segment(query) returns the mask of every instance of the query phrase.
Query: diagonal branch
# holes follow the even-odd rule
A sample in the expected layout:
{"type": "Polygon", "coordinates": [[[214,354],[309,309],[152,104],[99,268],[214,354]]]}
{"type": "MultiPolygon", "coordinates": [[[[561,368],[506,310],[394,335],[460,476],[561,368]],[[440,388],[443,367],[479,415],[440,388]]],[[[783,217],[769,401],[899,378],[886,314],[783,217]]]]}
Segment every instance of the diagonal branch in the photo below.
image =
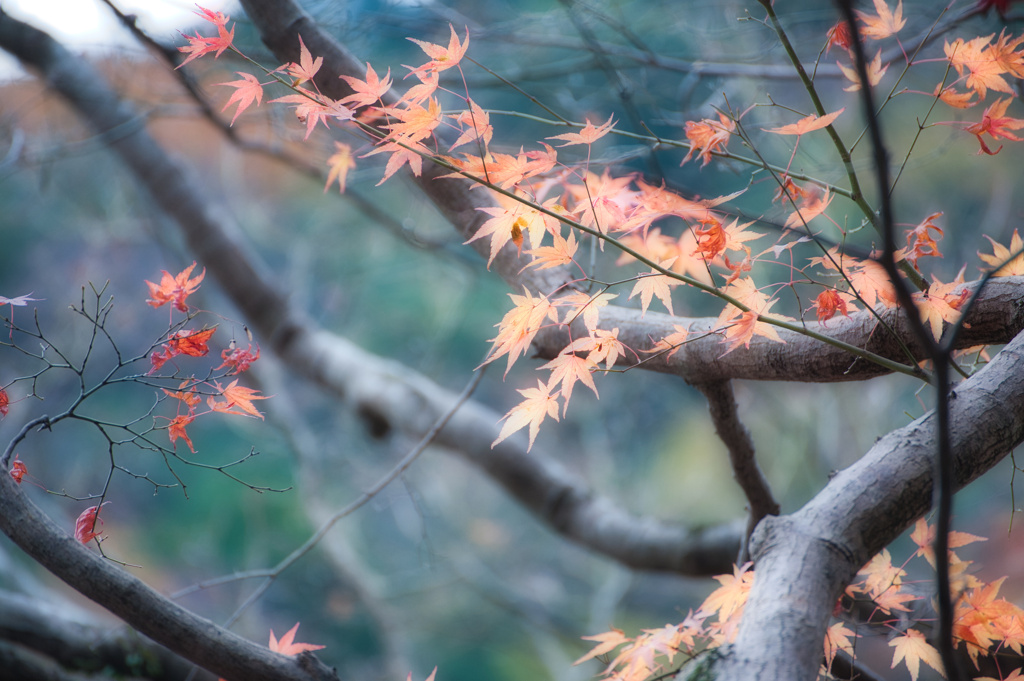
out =
{"type": "Polygon", "coordinates": [[[695,385],[708,400],[710,414],[718,435],[727,448],[734,477],[748,500],[748,517],[745,535],[737,563],[742,564],[748,560],[747,541],[757,524],[766,516],[779,514],[780,506],[773,496],[769,485],[757,463],[752,439],[740,420],[731,383],[727,381],[695,385]]]}

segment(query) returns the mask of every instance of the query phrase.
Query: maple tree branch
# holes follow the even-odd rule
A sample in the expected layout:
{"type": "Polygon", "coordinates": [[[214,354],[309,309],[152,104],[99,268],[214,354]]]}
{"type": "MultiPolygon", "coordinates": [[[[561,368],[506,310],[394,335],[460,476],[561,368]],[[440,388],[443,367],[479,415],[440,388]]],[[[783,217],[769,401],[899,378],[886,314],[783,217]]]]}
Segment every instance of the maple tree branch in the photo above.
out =
{"type": "MultiPolygon", "coordinates": [[[[862,566],[931,508],[937,433],[934,411],[884,436],[857,462],[836,474],[822,490],[798,511],[784,516],[764,518],[751,539],[751,554],[756,563],[756,574],[733,650],[757,650],[759,656],[724,655],[716,665],[717,678],[763,680],[814,678],[820,661],[820,647],[835,600],[862,566]]],[[[962,488],[997,464],[1024,439],[1024,334],[1019,334],[981,370],[957,386],[950,399],[950,431],[954,490],[962,488]]]]}
{"type": "Polygon", "coordinates": [[[757,463],[752,439],[740,420],[731,382],[727,381],[695,384],[708,401],[711,418],[719,437],[726,446],[734,476],[748,501],[748,517],[744,540],[737,563],[741,565],[747,561],[747,541],[757,524],[766,516],[779,514],[780,506],[773,496],[769,485],[757,463]]]}
{"type": "MultiPolygon", "coordinates": [[[[395,429],[417,439],[455,402],[457,396],[402,364],[370,354],[344,338],[323,330],[292,307],[255,256],[244,246],[237,223],[224,209],[205,198],[206,191],[141,128],[112,142],[112,147],[157,205],[181,230],[190,248],[243,313],[252,329],[262,336],[292,370],[325,388],[361,416],[386,432],[395,429]]],[[[499,432],[500,414],[470,400],[438,435],[435,443],[483,470],[553,530],[580,544],[634,568],[705,576],[728,571],[736,554],[741,531],[735,524],[693,529],[633,515],[591,489],[554,462],[553,458],[528,453],[524,439],[516,436],[491,447],[499,432]]],[[[106,131],[135,116],[129,104],[119,99],[83,61],[69,54],[46,34],[5,16],[0,26],[0,43],[28,66],[41,70],[48,83],[96,130],[106,131]]]]}

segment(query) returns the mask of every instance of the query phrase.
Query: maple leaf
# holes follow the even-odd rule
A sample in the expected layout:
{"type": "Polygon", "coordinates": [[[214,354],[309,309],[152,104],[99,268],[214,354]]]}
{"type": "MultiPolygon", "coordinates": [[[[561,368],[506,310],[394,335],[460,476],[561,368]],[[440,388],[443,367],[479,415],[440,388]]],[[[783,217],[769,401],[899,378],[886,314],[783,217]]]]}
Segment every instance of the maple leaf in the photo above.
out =
{"type": "Polygon", "coordinates": [[[697,150],[702,160],[702,168],[710,162],[713,153],[724,153],[725,149],[732,134],[736,129],[736,122],[719,112],[719,122],[708,119],[703,119],[699,122],[687,121],[685,125],[686,136],[690,143],[690,149],[681,164],[688,162],[697,150]]]}
{"type": "MultiPolygon", "coordinates": [[[[933,546],[935,535],[935,527],[928,525],[923,517],[916,522],[914,530],[909,537],[918,547],[914,557],[925,557],[932,567],[936,567],[935,556],[933,546]]],[[[959,531],[953,531],[948,534],[948,549],[955,549],[979,541],[987,541],[987,538],[959,531]]]]}
{"type": "Polygon", "coordinates": [[[582,315],[585,327],[592,336],[596,332],[599,321],[600,310],[617,297],[617,295],[606,292],[590,295],[582,291],[576,291],[561,297],[557,301],[558,306],[567,306],[568,310],[564,316],[564,324],[572,324],[578,317],[582,315]]]}
{"type": "Polygon", "coordinates": [[[525,267],[535,267],[539,270],[570,264],[573,260],[578,247],[575,236],[575,232],[571,231],[567,240],[557,233],[553,235],[554,241],[554,246],[544,246],[525,251],[534,257],[525,267]]]}
{"type": "Polygon", "coordinates": [[[168,425],[168,434],[172,447],[176,447],[176,442],[179,438],[183,439],[188,446],[191,452],[196,453],[192,442],[186,431],[186,427],[195,419],[195,415],[190,410],[190,414],[179,415],[172,419],[168,425]]]}
{"type": "MultiPolygon", "coordinates": [[[[881,61],[881,51],[879,50],[871,62],[866,65],[869,85],[873,87],[879,83],[884,76],[888,68],[888,64],[882,68],[881,61]]],[[[855,69],[837,62],[837,65],[847,79],[854,83],[843,91],[851,92],[859,90],[861,86],[859,75],[855,69]]]]}
{"type": "Polygon", "coordinates": [[[988,89],[1013,95],[1013,90],[1003,76],[1007,69],[990,51],[990,43],[995,34],[985,37],[978,37],[968,41],[958,38],[951,43],[947,41],[944,46],[945,53],[951,65],[961,77],[967,74],[965,84],[967,88],[977,93],[980,99],[985,99],[988,89]]]}
{"type": "Polygon", "coordinates": [[[571,351],[567,353],[563,351],[559,356],[538,368],[541,369],[549,369],[553,372],[548,384],[552,387],[561,385],[560,393],[563,399],[563,416],[565,415],[574,385],[578,380],[588,387],[599,397],[597,389],[593,379],[592,374],[598,367],[594,360],[577,355],[571,351]]]}
{"type": "Polygon", "coordinates": [[[1020,609],[1002,598],[996,598],[1006,576],[989,584],[974,588],[959,599],[955,607],[953,629],[954,640],[961,640],[966,644],[968,653],[977,668],[977,655],[987,653],[993,642],[1001,638],[1006,627],[1000,625],[1003,621],[1021,618],[1024,614],[1020,609]]]}
{"type": "Polygon", "coordinates": [[[902,583],[902,578],[908,574],[901,568],[892,565],[890,552],[884,548],[880,553],[876,554],[857,574],[866,576],[864,588],[869,597],[873,599],[894,587],[899,588],[902,583]]]}
{"type": "Polygon", "coordinates": [[[860,637],[855,632],[848,628],[841,622],[836,622],[827,629],[824,642],[824,652],[826,664],[826,670],[831,672],[831,667],[835,657],[839,651],[845,652],[852,657],[854,656],[852,637],[860,637]]]}
{"type": "Polygon", "coordinates": [[[411,70],[409,75],[426,71],[440,72],[457,66],[467,51],[469,43],[468,27],[466,27],[465,40],[460,43],[458,36],[454,29],[453,25],[449,24],[450,30],[450,40],[447,47],[411,38],[407,38],[418,45],[432,60],[426,64],[411,70]]]}
{"type": "Polygon", "coordinates": [[[352,120],[354,116],[352,111],[338,102],[303,88],[298,88],[299,93],[278,98],[270,101],[270,103],[289,103],[295,105],[295,114],[299,122],[306,125],[306,133],[304,139],[308,138],[318,123],[323,122],[325,127],[328,127],[327,118],[333,118],[343,121],[352,120]]]}
{"type": "Polygon", "coordinates": [[[557,395],[550,395],[553,386],[538,379],[538,387],[516,390],[526,399],[511,410],[502,418],[505,422],[496,440],[492,443],[491,449],[517,431],[528,425],[529,429],[529,440],[527,452],[531,449],[539,430],[540,425],[548,416],[552,417],[555,421],[559,420],[557,395]]]}
{"type": "Polygon", "coordinates": [[[910,612],[910,608],[903,604],[921,599],[915,594],[903,592],[899,589],[892,587],[872,598],[878,609],[888,615],[894,610],[905,612],[910,612]]]}
{"type": "Polygon", "coordinates": [[[566,142],[557,146],[562,147],[581,144],[590,145],[608,133],[614,126],[611,115],[608,120],[599,126],[594,126],[587,117],[585,126],[577,133],[569,133],[545,138],[555,140],[563,140],[566,142]]]}
{"type": "Polygon", "coordinates": [[[337,181],[340,193],[344,194],[348,172],[356,167],[356,163],[352,155],[352,148],[347,144],[335,141],[336,152],[328,158],[327,163],[329,171],[326,183],[324,189],[325,193],[333,182],[337,181]]]}
{"type": "Polygon", "coordinates": [[[720,315],[716,324],[716,328],[725,328],[725,335],[723,341],[728,346],[722,357],[730,353],[742,344],[748,348],[754,335],[759,335],[776,342],[784,343],[773,326],[758,319],[759,315],[767,315],[778,300],[771,300],[757,289],[751,278],[744,277],[727,286],[725,292],[748,308],[746,312],[729,303],[720,315]]]}
{"type": "Polygon", "coordinates": [[[948,105],[957,108],[971,108],[979,102],[974,99],[977,94],[974,90],[963,93],[956,91],[954,87],[950,86],[943,88],[941,83],[936,86],[933,93],[942,101],[948,105]]]}
{"type": "Polygon", "coordinates": [[[943,235],[943,230],[934,224],[934,220],[943,215],[942,211],[930,215],[913,229],[906,231],[908,252],[905,257],[917,270],[917,260],[921,257],[928,256],[943,257],[939,251],[936,238],[932,235],[932,231],[936,232],[940,239],[943,235]]]}
{"type": "Polygon", "coordinates": [[[784,224],[784,228],[793,229],[805,226],[816,217],[824,213],[834,197],[827,186],[823,191],[817,187],[804,190],[802,199],[796,209],[787,219],[784,224]]]}
{"type": "Polygon", "coordinates": [[[162,271],[162,278],[159,285],[146,281],[149,288],[151,298],[146,301],[152,307],[159,307],[167,303],[173,302],[175,306],[179,311],[187,313],[189,308],[185,301],[187,297],[196,291],[205,275],[205,269],[196,277],[190,279],[189,276],[196,265],[196,261],[173,277],[166,270],[162,271]]]}
{"type": "Polygon", "coordinates": [[[170,356],[175,356],[183,354],[195,357],[205,356],[209,351],[207,343],[218,327],[214,326],[200,331],[193,331],[185,329],[178,330],[163,346],[170,352],[170,356]]]}
{"type": "Polygon", "coordinates": [[[165,394],[184,403],[188,408],[190,415],[201,400],[200,396],[193,390],[184,390],[192,381],[192,379],[185,379],[179,386],[178,391],[171,391],[166,389],[162,389],[165,394]]]}
{"type": "Polygon", "coordinates": [[[520,355],[524,355],[546,319],[557,322],[557,311],[546,296],[533,297],[529,290],[524,287],[524,296],[508,294],[514,305],[513,309],[506,313],[498,326],[499,331],[497,336],[490,341],[495,344],[491,354],[485,363],[489,363],[504,355],[509,355],[505,376],[520,355]]]}
{"type": "Polygon", "coordinates": [[[102,526],[103,520],[98,515],[102,506],[111,502],[103,502],[102,504],[85,509],[76,519],[74,535],[77,540],[85,544],[96,538],[102,542],[101,531],[96,531],[97,525],[102,526]]]}
{"type": "Polygon", "coordinates": [[[812,307],[816,308],[818,321],[824,324],[827,320],[832,319],[837,311],[844,316],[848,317],[848,298],[854,298],[849,294],[841,293],[833,289],[824,289],[816,298],[812,307]]]}
{"type": "Polygon", "coordinates": [[[230,347],[222,351],[221,356],[224,362],[214,369],[218,370],[226,367],[230,368],[229,374],[239,374],[249,369],[252,363],[259,359],[260,355],[260,349],[258,344],[254,354],[252,350],[251,342],[244,351],[241,347],[230,347]]]}
{"type": "Polygon", "coordinates": [[[229,32],[225,26],[231,17],[219,12],[214,12],[199,6],[200,11],[194,12],[217,26],[218,32],[218,37],[202,37],[198,33],[194,36],[183,35],[190,44],[178,48],[180,52],[190,55],[175,69],[182,67],[192,61],[208,53],[216,51],[215,58],[219,57],[224,51],[230,47],[234,36],[234,25],[229,32]]]}
{"type": "Polygon", "coordinates": [[[562,352],[587,352],[587,358],[596,364],[604,362],[606,369],[611,369],[615,364],[619,356],[624,354],[628,348],[618,339],[619,329],[616,327],[611,330],[595,329],[589,330],[592,335],[574,340],[562,352]]]}
{"type": "Polygon", "coordinates": [[[493,134],[493,127],[490,123],[488,113],[478,106],[473,100],[469,99],[470,108],[459,113],[450,115],[462,128],[462,132],[458,139],[449,147],[452,149],[472,141],[479,139],[485,148],[491,141],[493,134]]]}
{"type": "Polygon", "coordinates": [[[875,307],[877,302],[881,302],[888,307],[893,307],[897,305],[896,291],[884,267],[876,261],[872,260],[858,261],[845,255],[842,260],[842,269],[848,280],[851,288],[868,307],[875,307]]]}
{"type": "Polygon", "coordinates": [[[248,108],[254,102],[258,105],[262,102],[263,86],[253,74],[242,72],[235,72],[242,78],[235,81],[219,83],[214,85],[234,87],[236,89],[222,109],[222,112],[227,110],[232,104],[238,104],[230,125],[233,125],[239,115],[248,108]]]}
{"type": "MultiPolygon", "coordinates": [[[[570,184],[568,188],[570,193],[577,202],[572,212],[579,215],[579,220],[582,224],[595,228],[602,233],[620,229],[625,221],[627,213],[635,204],[637,193],[629,188],[634,178],[632,174],[619,177],[612,177],[607,167],[600,177],[587,170],[583,184],[570,184]]],[[[600,248],[604,248],[604,240],[600,240],[600,248]]]]}
{"type": "Polygon", "coordinates": [[[403,166],[407,163],[415,176],[420,177],[422,170],[422,154],[430,154],[429,150],[418,143],[412,145],[412,150],[394,142],[382,144],[368,153],[364,157],[382,153],[392,153],[387,163],[383,177],[376,185],[381,185],[403,166]]]}
{"type": "Polygon", "coordinates": [[[485,221],[469,240],[463,243],[467,244],[489,235],[491,237],[489,257],[487,263],[488,268],[502,247],[511,239],[516,245],[521,252],[523,241],[523,229],[528,226],[525,218],[521,215],[522,211],[520,207],[515,207],[510,209],[494,207],[478,207],[477,209],[492,216],[489,220],[485,221]]]}
{"type": "MultiPolygon", "coordinates": [[[[1024,677],[1022,674],[1022,669],[1015,669],[1008,675],[1001,679],[997,679],[992,677],[976,677],[973,681],[1021,681],[1024,677]]],[[[990,2],[998,2],[998,0],[986,0],[990,2]]]]}
{"type": "Polygon", "coordinates": [[[21,484],[24,476],[27,474],[27,468],[22,460],[20,460],[16,453],[15,457],[10,466],[9,472],[10,476],[14,479],[17,484],[21,484]]]}
{"type": "Polygon", "coordinates": [[[300,62],[297,64],[293,62],[286,65],[286,69],[287,73],[295,78],[293,85],[297,86],[313,79],[315,75],[319,70],[323,62],[323,57],[318,57],[313,61],[311,54],[304,44],[301,34],[299,37],[300,47],[300,62]]]}
{"type": "Polygon", "coordinates": [[[765,129],[766,132],[785,135],[795,135],[799,136],[815,130],[822,129],[832,124],[845,110],[844,108],[834,112],[820,117],[815,114],[810,115],[794,123],[777,128],[769,129],[765,129]]]}
{"type": "Polygon", "coordinates": [[[755,575],[750,562],[741,567],[734,566],[734,573],[730,575],[719,575],[713,577],[722,585],[707,597],[697,611],[708,616],[717,614],[720,623],[732,619],[735,614],[737,620],[744,607],[752,587],[755,575]]]}
{"type": "MultiPolygon", "coordinates": [[[[642,317],[644,316],[653,297],[657,297],[667,309],[670,314],[674,314],[671,297],[671,287],[678,286],[681,282],[658,272],[652,269],[650,273],[639,275],[630,294],[629,299],[631,299],[639,293],[641,298],[642,317]]],[[[658,264],[669,268],[672,262],[658,264]]]]}
{"type": "Polygon", "coordinates": [[[964,267],[955,279],[948,284],[944,284],[933,275],[933,282],[926,291],[913,294],[913,298],[924,323],[929,327],[936,341],[941,337],[943,322],[955,323],[961,315],[960,308],[970,294],[969,289],[962,289],[958,295],[951,292],[963,283],[964,267]]]}
{"type": "Polygon", "coordinates": [[[839,20],[827,33],[826,55],[830,51],[831,47],[837,46],[849,51],[852,45],[852,37],[849,25],[845,20],[839,20]]]}
{"type": "Polygon", "coordinates": [[[1002,138],[1013,141],[1020,141],[1024,139],[1008,131],[1024,128],[1024,120],[1005,116],[1005,112],[1011,101],[1011,97],[993,103],[983,113],[982,120],[965,128],[966,131],[976,136],[980,144],[981,148],[978,153],[984,153],[990,155],[995,155],[1002,149],[1002,145],[994,151],[989,148],[982,137],[984,133],[996,138],[1002,138]]]}
{"type": "Polygon", "coordinates": [[[237,379],[229,384],[226,388],[222,388],[218,382],[214,384],[223,400],[218,401],[214,396],[207,398],[207,404],[212,410],[230,414],[247,415],[263,419],[263,415],[252,404],[252,400],[268,399],[269,396],[259,396],[257,390],[237,385],[237,379]]]}
{"type": "Polygon", "coordinates": [[[342,104],[349,105],[353,108],[374,105],[381,101],[383,97],[391,87],[392,81],[390,67],[382,81],[371,65],[367,62],[366,79],[362,80],[349,76],[340,76],[353,89],[353,94],[346,96],[340,100],[342,104]]]}
{"type": "Polygon", "coordinates": [[[898,3],[894,13],[883,0],[874,0],[874,4],[877,15],[871,15],[865,12],[857,11],[856,14],[864,25],[859,32],[866,38],[877,40],[885,39],[895,34],[905,26],[906,21],[902,15],[903,9],[901,0],[898,3]]]}
{"type": "Polygon", "coordinates": [[[1017,276],[1024,275],[1024,242],[1015,228],[1012,236],[1009,249],[1003,246],[986,235],[992,245],[993,255],[978,253],[980,259],[994,268],[999,268],[993,276],[1017,276]]]}
{"type": "Polygon", "coordinates": [[[9,396],[6,390],[0,387],[0,418],[6,417],[9,411],[9,396]]]}
{"type": "Polygon", "coordinates": [[[895,648],[893,660],[891,668],[895,668],[901,661],[905,662],[913,681],[917,680],[921,661],[945,676],[938,651],[928,643],[922,633],[914,629],[908,629],[904,635],[897,636],[889,642],[889,646],[895,648]]]}
{"type": "Polygon", "coordinates": [[[270,637],[268,646],[271,651],[277,652],[286,655],[293,656],[303,652],[317,650],[325,648],[325,646],[306,643],[295,643],[294,638],[300,623],[297,622],[291,629],[278,640],[275,636],[273,630],[270,631],[270,637]]]}
{"type": "Polygon", "coordinates": [[[665,358],[671,358],[682,346],[687,340],[689,333],[688,328],[674,324],[673,327],[675,331],[665,336],[659,340],[648,350],[642,350],[642,352],[649,353],[655,353],[670,350],[665,358]]]}

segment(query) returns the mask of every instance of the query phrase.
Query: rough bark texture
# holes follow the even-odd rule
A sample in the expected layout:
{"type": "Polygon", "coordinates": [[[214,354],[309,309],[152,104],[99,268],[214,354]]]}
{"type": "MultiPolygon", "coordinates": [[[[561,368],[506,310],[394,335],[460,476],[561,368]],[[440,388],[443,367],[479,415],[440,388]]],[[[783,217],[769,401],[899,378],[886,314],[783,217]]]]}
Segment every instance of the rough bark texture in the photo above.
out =
{"type": "MultiPolygon", "coordinates": [[[[814,679],[821,660],[821,643],[834,602],[859,568],[931,508],[936,431],[934,414],[929,414],[885,436],[858,462],[837,474],[821,492],[793,515],[765,518],[752,536],[751,554],[756,564],[756,576],[734,646],[714,664],[715,678],[774,681],[778,679],[814,679]]],[[[959,490],[1001,461],[1024,437],[1024,335],[1017,336],[981,371],[955,388],[950,405],[955,487],[959,490]]]]}

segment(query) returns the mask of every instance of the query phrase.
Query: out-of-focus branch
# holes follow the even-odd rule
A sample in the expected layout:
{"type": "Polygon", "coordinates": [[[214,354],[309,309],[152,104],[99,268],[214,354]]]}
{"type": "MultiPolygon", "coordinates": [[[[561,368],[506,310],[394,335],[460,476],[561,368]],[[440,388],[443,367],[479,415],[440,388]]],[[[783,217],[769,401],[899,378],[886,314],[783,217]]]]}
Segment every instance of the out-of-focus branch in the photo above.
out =
{"type": "MultiPolygon", "coordinates": [[[[379,432],[400,431],[419,439],[458,397],[404,365],[368,353],[346,339],[320,329],[291,306],[257,258],[244,247],[239,228],[230,214],[206,198],[207,192],[140,127],[110,144],[162,211],[179,227],[189,246],[246,317],[250,327],[266,340],[293,372],[316,382],[337,396],[379,432]]],[[[605,497],[599,496],[550,459],[526,452],[525,437],[512,437],[491,448],[499,432],[500,414],[471,401],[462,406],[434,442],[478,466],[554,530],[591,549],[634,568],[700,575],[728,572],[739,545],[740,529],[733,524],[707,529],[693,530],[630,514],[605,497]]],[[[5,16],[0,27],[0,45],[41,74],[97,132],[109,130],[136,118],[129,104],[119,99],[85,63],[71,55],[46,34],[5,16]]]]}
{"type": "MultiPolygon", "coordinates": [[[[104,670],[128,677],[145,668],[145,677],[151,681],[177,681],[186,677],[195,666],[164,648],[120,625],[119,630],[96,623],[79,621],[68,616],[66,607],[42,601],[8,591],[0,591],[0,640],[26,665],[43,657],[55,666],[84,673],[90,673],[104,670]],[[35,655],[24,655],[17,649],[34,651],[35,655]]],[[[42,675],[13,674],[13,667],[0,663],[0,667],[12,678],[49,678],[42,675]]],[[[194,681],[204,681],[215,677],[199,671],[194,681]]]]}
{"type": "Polygon", "coordinates": [[[731,383],[725,381],[696,385],[708,400],[710,414],[718,435],[727,448],[734,477],[748,499],[748,520],[743,543],[737,563],[741,564],[747,561],[747,540],[758,523],[767,515],[778,515],[781,506],[774,498],[769,485],[757,463],[753,443],[748,432],[740,421],[731,383]]]}

